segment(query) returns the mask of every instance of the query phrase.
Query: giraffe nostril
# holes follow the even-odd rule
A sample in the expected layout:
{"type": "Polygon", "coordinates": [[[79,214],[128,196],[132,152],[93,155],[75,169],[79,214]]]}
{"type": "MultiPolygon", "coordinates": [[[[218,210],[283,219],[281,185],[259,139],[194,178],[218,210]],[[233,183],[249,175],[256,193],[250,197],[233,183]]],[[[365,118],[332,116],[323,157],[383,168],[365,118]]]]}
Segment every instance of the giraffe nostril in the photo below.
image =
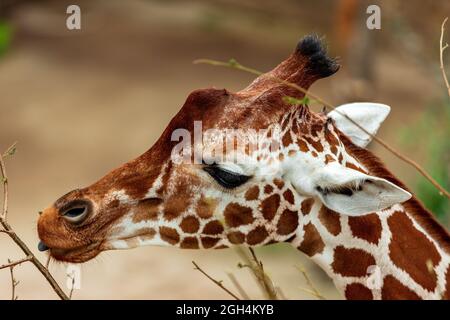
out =
{"type": "Polygon", "coordinates": [[[50,248],[41,241],[38,244],[38,250],[42,252],[47,250],[50,248]]]}

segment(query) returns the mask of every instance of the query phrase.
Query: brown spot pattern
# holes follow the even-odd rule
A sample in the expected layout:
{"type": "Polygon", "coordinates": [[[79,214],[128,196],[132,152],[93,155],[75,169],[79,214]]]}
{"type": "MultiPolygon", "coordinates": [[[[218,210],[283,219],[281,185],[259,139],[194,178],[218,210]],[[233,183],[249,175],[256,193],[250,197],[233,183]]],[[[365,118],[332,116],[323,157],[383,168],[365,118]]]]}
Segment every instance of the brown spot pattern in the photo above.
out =
{"type": "Polygon", "coordinates": [[[163,201],[161,199],[151,198],[152,199],[147,199],[139,202],[133,211],[134,211],[132,219],[133,224],[134,223],[138,223],[142,221],[152,220],[156,219],[159,211],[158,208],[159,204],[163,201]]]}
{"type": "Polygon", "coordinates": [[[351,300],[373,300],[373,295],[371,290],[362,284],[358,283],[353,283],[348,285],[347,284],[345,291],[345,295],[346,299],[351,300]]]}
{"type": "Polygon", "coordinates": [[[199,227],[199,222],[197,218],[193,216],[188,216],[184,218],[183,219],[180,225],[180,226],[183,231],[187,233],[194,233],[198,231],[199,227]]]}
{"type": "Polygon", "coordinates": [[[181,248],[188,249],[198,249],[199,247],[198,241],[196,237],[187,237],[185,238],[184,238],[180,245],[181,248]]]}
{"type": "Polygon", "coordinates": [[[237,203],[231,203],[226,206],[224,213],[225,219],[228,226],[233,227],[237,227],[241,225],[251,224],[254,220],[251,208],[243,206],[237,203]]]}
{"type": "Polygon", "coordinates": [[[248,189],[245,194],[245,199],[248,201],[250,201],[258,199],[259,195],[259,187],[256,185],[248,189]]]}
{"type": "Polygon", "coordinates": [[[422,300],[417,294],[407,287],[402,284],[401,282],[391,275],[387,275],[384,279],[381,294],[382,300],[422,300]]]}
{"type": "Polygon", "coordinates": [[[395,265],[404,270],[419,284],[426,289],[433,292],[437,283],[436,273],[428,271],[427,261],[431,261],[433,267],[438,264],[441,258],[435,247],[430,240],[427,239],[425,235],[414,227],[411,220],[402,212],[396,210],[388,219],[388,224],[392,234],[392,239],[389,246],[390,252],[389,256],[395,265]]]}
{"type": "Polygon", "coordinates": [[[305,215],[309,214],[314,203],[314,199],[312,198],[306,198],[301,204],[301,212],[305,215]]]}
{"type": "Polygon", "coordinates": [[[305,139],[318,153],[323,152],[323,146],[320,141],[321,140],[315,141],[314,139],[307,137],[305,137],[305,139]]]}
{"type": "Polygon", "coordinates": [[[295,200],[294,202],[294,196],[291,190],[289,189],[287,189],[283,194],[284,199],[291,204],[294,204],[295,200]]]}
{"type": "Polygon", "coordinates": [[[334,257],[332,265],[333,271],[343,276],[354,277],[362,277],[367,275],[367,270],[369,266],[375,265],[375,260],[373,256],[367,252],[363,250],[354,248],[346,248],[342,246],[336,246],[334,253],[334,257]]]}
{"type": "Polygon", "coordinates": [[[325,245],[319,233],[315,227],[312,223],[308,223],[304,228],[304,239],[301,244],[298,248],[300,250],[306,254],[311,257],[317,254],[322,252],[325,246],[325,245]]]}
{"type": "Polygon", "coordinates": [[[268,194],[272,193],[273,189],[274,188],[270,185],[265,185],[264,189],[264,193],[267,194],[268,194]]]}
{"type": "Polygon", "coordinates": [[[378,244],[378,242],[381,237],[382,228],[380,219],[376,213],[370,214],[358,217],[349,217],[348,222],[353,235],[358,238],[363,239],[369,242],[374,244],[378,244]]]}
{"type": "Polygon", "coordinates": [[[173,245],[177,244],[179,242],[180,238],[178,233],[175,229],[168,227],[164,227],[164,226],[159,228],[159,232],[162,240],[163,240],[173,245]]]}
{"type": "Polygon", "coordinates": [[[333,211],[324,206],[322,206],[319,212],[319,219],[321,222],[330,233],[334,235],[338,235],[341,231],[340,217],[338,213],[333,211]]]}
{"type": "Polygon", "coordinates": [[[266,220],[271,221],[274,217],[277,211],[280,204],[280,196],[277,194],[273,194],[267,198],[262,201],[260,207],[260,211],[262,212],[263,216],[266,220]]]}
{"type": "Polygon", "coordinates": [[[301,152],[308,152],[309,150],[309,148],[306,142],[303,140],[299,138],[298,140],[297,138],[297,145],[298,145],[301,152]]]}
{"type": "Polygon", "coordinates": [[[247,234],[246,242],[250,245],[254,245],[258,244],[262,242],[268,237],[268,233],[265,227],[263,226],[258,226],[252,230],[247,234]]]}
{"type": "Polygon", "coordinates": [[[233,244],[242,244],[245,240],[245,236],[242,232],[238,231],[234,231],[236,232],[231,232],[227,234],[227,237],[229,241],[233,244]]]}
{"type": "Polygon", "coordinates": [[[152,228],[148,227],[143,227],[145,228],[140,229],[136,236],[138,236],[143,240],[148,240],[153,239],[156,233],[156,230],[152,228]]]}
{"type": "Polygon", "coordinates": [[[334,162],[335,160],[331,155],[327,154],[325,156],[325,164],[327,164],[331,162],[334,162]]]}
{"type": "Polygon", "coordinates": [[[166,202],[165,200],[164,212],[164,216],[168,221],[172,220],[176,218],[189,206],[189,202],[187,201],[185,197],[181,197],[177,196],[171,196],[166,202]]]}
{"type": "Polygon", "coordinates": [[[290,234],[296,230],[298,226],[298,213],[287,209],[285,209],[281,215],[277,225],[277,230],[278,234],[282,235],[286,235],[290,234]]]}
{"type": "Polygon", "coordinates": [[[212,199],[207,199],[204,197],[202,195],[196,205],[196,211],[199,217],[205,219],[206,219],[212,216],[215,209],[217,205],[217,201],[212,199]]]}
{"type": "Polygon", "coordinates": [[[284,135],[282,139],[282,143],[284,147],[286,147],[290,145],[293,141],[292,142],[291,132],[288,130],[284,135]]]}
{"type": "Polygon", "coordinates": [[[274,183],[277,187],[277,188],[281,190],[284,186],[284,181],[280,179],[276,178],[277,179],[274,179],[273,183],[274,181],[274,183]]]}
{"type": "Polygon", "coordinates": [[[204,228],[203,231],[204,234],[215,235],[221,234],[224,230],[223,226],[222,225],[219,221],[215,220],[214,220],[207,223],[204,228]]]}
{"type": "Polygon", "coordinates": [[[211,248],[216,245],[220,238],[208,237],[201,237],[201,240],[203,248],[207,249],[211,248]]]}

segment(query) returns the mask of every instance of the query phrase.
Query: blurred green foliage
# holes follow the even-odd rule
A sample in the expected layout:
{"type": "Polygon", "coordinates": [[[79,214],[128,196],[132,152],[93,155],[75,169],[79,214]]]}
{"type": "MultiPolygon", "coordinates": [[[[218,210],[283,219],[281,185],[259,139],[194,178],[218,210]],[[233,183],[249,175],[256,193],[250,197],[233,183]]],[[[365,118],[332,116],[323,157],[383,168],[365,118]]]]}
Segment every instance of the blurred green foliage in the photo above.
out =
{"type": "Polygon", "coordinates": [[[9,24],[5,22],[0,20],[0,56],[2,56],[8,49],[10,45],[12,37],[12,29],[9,24]]]}
{"type": "MultiPolygon", "coordinates": [[[[437,101],[430,104],[418,122],[411,126],[400,130],[400,137],[403,144],[410,148],[414,148],[415,151],[424,153],[426,161],[424,167],[438,183],[447,190],[450,190],[450,103],[447,96],[444,101],[437,101]]],[[[448,198],[440,195],[438,191],[430,182],[420,175],[414,187],[414,190],[417,196],[431,212],[432,211],[441,222],[448,224],[450,220],[450,202],[448,198]]]]}

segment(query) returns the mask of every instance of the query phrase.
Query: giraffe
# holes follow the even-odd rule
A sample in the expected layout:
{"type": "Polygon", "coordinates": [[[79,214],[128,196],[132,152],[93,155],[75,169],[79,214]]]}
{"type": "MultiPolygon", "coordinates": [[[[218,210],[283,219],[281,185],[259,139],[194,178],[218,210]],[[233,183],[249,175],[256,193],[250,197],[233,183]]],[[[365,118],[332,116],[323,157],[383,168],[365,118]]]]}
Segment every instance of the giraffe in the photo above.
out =
{"type": "Polygon", "coordinates": [[[308,256],[328,274],[346,299],[450,299],[450,237],[447,232],[378,158],[365,148],[391,110],[387,105],[372,103],[352,103],[343,105],[328,113],[311,111],[306,104],[289,103],[285,97],[303,98],[304,94],[286,83],[294,83],[306,89],[317,80],[333,75],[339,68],[338,62],[328,56],[322,42],[315,36],[305,36],[291,55],[273,70],[256,78],[249,86],[235,93],[222,89],[210,88],[193,91],[154,145],[142,155],[114,170],[90,186],[74,190],[62,196],[41,214],[38,221],[39,250],[46,251],[56,260],[79,263],[92,259],[104,250],[125,249],[146,245],[171,246],[187,249],[218,249],[241,245],[254,247],[279,242],[287,242],[308,256]],[[205,148],[222,151],[226,156],[218,160],[213,152],[194,154],[204,139],[188,140],[199,121],[201,134],[213,129],[221,133],[225,129],[255,130],[263,139],[252,148],[247,145],[237,151],[236,141],[225,134],[226,147],[217,134],[211,134],[205,148]],[[186,149],[175,152],[182,139],[179,130],[186,134],[186,149]],[[355,126],[349,118],[365,128],[366,132],[355,126]]]}

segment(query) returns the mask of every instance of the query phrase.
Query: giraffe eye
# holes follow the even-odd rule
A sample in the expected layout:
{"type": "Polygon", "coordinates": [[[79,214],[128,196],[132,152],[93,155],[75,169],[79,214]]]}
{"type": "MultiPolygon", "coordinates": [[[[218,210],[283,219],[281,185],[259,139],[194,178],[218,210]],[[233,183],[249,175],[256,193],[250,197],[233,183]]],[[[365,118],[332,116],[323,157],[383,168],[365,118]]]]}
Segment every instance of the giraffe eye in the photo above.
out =
{"type": "Polygon", "coordinates": [[[61,209],[60,208],[61,215],[64,219],[73,224],[78,224],[85,220],[87,217],[90,210],[90,205],[87,201],[83,200],[74,200],[61,209]]]}
{"type": "Polygon", "coordinates": [[[243,184],[249,180],[250,176],[240,174],[221,168],[215,165],[204,166],[203,170],[205,171],[213,178],[222,186],[228,189],[235,188],[243,184]]]}

